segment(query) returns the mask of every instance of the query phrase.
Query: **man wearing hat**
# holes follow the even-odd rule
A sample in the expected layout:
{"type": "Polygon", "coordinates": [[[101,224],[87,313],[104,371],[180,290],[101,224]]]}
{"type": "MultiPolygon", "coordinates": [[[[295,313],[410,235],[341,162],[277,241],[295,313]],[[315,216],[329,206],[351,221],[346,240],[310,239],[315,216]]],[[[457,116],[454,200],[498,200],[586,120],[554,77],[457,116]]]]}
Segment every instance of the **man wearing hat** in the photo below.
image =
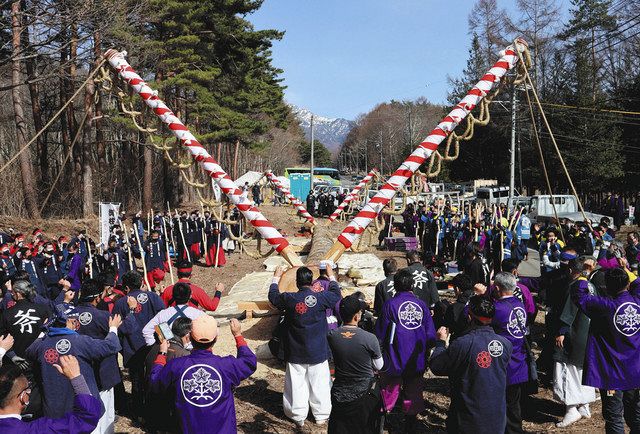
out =
{"type": "Polygon", "coordinates": [[[109,321],[109,332],[105,339],[96,339],[76,333],[78,320],[56,307],[53,318],[49,323],[44,336],[33,342],[26,351],[27,357],[39,365],[43,396],[43,412],[46,417],[58,418],[73,410],[74,402],[74,395],[72,385],[60,375],[54,365],[58,364],[61,356],[72,355],[78,358],[81,373],[84,377],[92,395],[98,398],[99,392],[93,366],[104,358],[117,353],[121,348],[116,332],[122,321],[120,315],[115,315],[109,321]]]}
{"type": "Polygon", "coordinates": [[[216,320],[207,314],[195,319],[192,323],[191,338],[193,350],[190,355],[165,361],[170,342],[163,341],[150,376],[151,387],[154,391],[175,390],[176,407],[183,433],[235,433],[237,428],[233,390],[243,380],[249,377],[256,369],[257,362],[255,354],[249,349],[246,342],[242,336],[240,323],[235,319],[230,320],[230,329],[236,341],[237,357],[228,356],[224,357],[213,354],[213,347],[217,339],[218,329],[216,320]]]}
{"type": "Polygon", "coordinates": [[[156,230],[152,230],[150,235],[144,247],[144,257],[147,273],[147,280],[150,286],[150,289],[154,289],[158,283],[162,282],[165,275],[164,266],[166,259],[166,253],[163,244],[160,239],[160,233],[156,230]]]}
{"type": "MultiPolygon", "coordinates": [[[[77,332],[82,335],[101,340],[105,340],[110,332],[110,316],[108,311],[98,309],[97,305],[101,301],[103,293],[103,285],[96,279],[87,279],[82,284],[78,306],[74,308],[71,315],[77,319],[77,332]]],[[[99,397],[103,404],[105,412],[97,428],[97,432],[113,432],[113,425],[115,421],[114,388],[122,382],[120,371],[118,365],[118,356],[116,352],[101,359],[95,368],[96,380],[99,392],[99,397]]],[[[129,339],[129,335],[137,331],[138,326],[133,316],[127,316],[119,327],[118,332],[123,339],[129,339]]]]}
{"type": "Polygon", "coordinates": [[[21,233],[16,234],[16,235],[10,252],[12,256],[14,256],[19,253],[20,249],[25,245],[25,239],[23,234],[21,233]]]}
{"type": "Polygon", "coordinates": [[[276,268],[268,297],[270,302],[276,307],[285,311],[285,321],[287,325],[283,339],[286,368],[283,402],[285,415],[293,420],[298,427],[302,427],[307,417],[310,405],[317,424],[326,424],[331,411],[330,376],[328,363],[329,351],[326,337],[328,332],[326,317],[326,310],[334,307],[341,297],[340,287],[335,278],[332,267],[328,266],[327,273],[330,282],[328,291],[312,289],[313,273],[308,267],[301,267],[296,270],[296,284],[299,291],[280,293],[278,284],[283,273],[281,266],[276,268]]]}
{"type": "Polygon", "coordinates": [[[17,271],[14,263],[10,253],[10,247],[6,244],[2,244],[0,247],[0,266],[5,274],[6,278],[11,278],[17,271]]]}
{"type": "Polygon", "coordinates": [[[32,249],[28,246],[25,246],[20,249],[20,269],[28,273],[30,282],[33,284],[38,294],[44,297],[48,297],[47,291],[44,285],[41,273],[41,269],[37,267],[34,261],[32,249]]]}
{"type": "Polygon", "coordinates": [[[128,259],[127,254],[118,244],[118,239],[113,235],[109,240],[108,247],[103,256],[104,258],[111,268],[116,274],[116,284],[121,286],[122,280],[122,276],[131,268],[128,259]]]}
{"type": "MultiPolygon", "coordinates": [[[[187,283],[191,289],[191,296],[189,300],[188,305],[192,307],[201,308],[208,311],[215,311],[218,307],[224,286],[222,283],[216,283],[214,296],[211,299],[202,288],[192,283],[190,279],[192,272],[192,264],[189,262],[179,262],[177,266],[178,283],[187,283]]],[[[176,301],[174,300],[173,293],[174,284],[165,288],[161,295],[162,299],[167,307],[175,305],[176,301]]]]}
{"type": "Polygon", "coordinates": [[[75,236],[70,240],[69,244],[74,243],[77,245],[78,251],[77,249],[78,254],[82,257],[84,263],[87,261],[89,253],[88,254],[89,248],[88,241],[86,237],[86,230],[79,228],[75,230],[75,236]]]}
{"type": "Polygon", "coordinates": [[[331,391],[332,407],[329,422],[329,433],[347,433],[352,434],[376,432],[375,427],[379,417],[379,403],[380,399],[379,388],[375,387],[374,370],[379,371],[383,365],[383,361],[379,343],[375,335],[358,327],[358,323],[361,319],[363,307],[361,301],[356,297],[351,295],[341,300],[339,309],[340,315],[344,322],[342,326],[329,332],[328,339],[335,365],[335,378],[331,391]]]}
{"type": "Polygon", "coordinates": [[[223,266],[226,264],[226,260],[223,243],[228,236],[228,230],[226,225],[213,219],[205,213],[206,218],[205,222],[206,224],[204,229],[207,236],[206,239],[207,245],[206,247],[207,251],[205,255],[206,265],[209,266],[223,266]]]}
{"type": "Polygon", "coordinates": [[[43,246],[43,252],[35,258],[35,262],[41,273],[44,287],[45,287],[49,298],[54,299],[57,297],[61,289],[61,285],[60,281],[63,276],[61,268],[55,253],[53,243],[49,242],[45,242],[43,246]]]}
{"type": "Polygon", "coordinates": [[[202,310],[189,306],[188,303],[191,298],[191,289],[188,283],[178,282],[173,286],[173,298],[176,304],[160,311],[143,327],[142,334],[147,346],[152,346],[155,342],[154,334],[156,326],[162,323],[166,323],[170,326],[179,317],[194,319],[205,314],[202,310]]]}
{"type": "Polygon", "coordinates": [[[495,314],[495,307],[492,301],[482,296],[476,295],[469,298],[468,313],[471,326],[447,346],[449,331],[444,327],[440,327],[437,332],[438,341],[430,359],[430,368],[435,375],[449,376],[451,389],[451,404],[449,408],[446,424],[448,433],[467,433],[487,431],[487,422],[491,424],[490,432],[503,433],[506,426],[506,400],[507,366],[510,361],[512,346],[509,340],[495,333],[490,325],[495,314]]]}

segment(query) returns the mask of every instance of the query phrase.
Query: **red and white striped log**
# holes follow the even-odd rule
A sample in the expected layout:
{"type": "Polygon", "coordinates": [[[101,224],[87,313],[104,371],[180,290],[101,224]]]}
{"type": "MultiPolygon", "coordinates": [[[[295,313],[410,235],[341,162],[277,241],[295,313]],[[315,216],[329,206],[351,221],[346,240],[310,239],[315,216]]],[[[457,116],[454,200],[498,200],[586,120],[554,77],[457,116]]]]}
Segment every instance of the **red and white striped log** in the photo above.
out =
{"type": "Polygon", "coordinates": [[[358,197],[360,190],[373,179],[378,169],[373,168],[353,189],[345,198],[343,201],[329,218],[329,222],[333,222],[342,212],[347,205],[353,200],[358,197]]]}
{"type": "Polygon", "coordinates": [[[241,191],[218,163],[204,148],[187,128],[157,95],[157,92],[150,88],[125,59],[126,53],[110,49],[105,53],[105,57],[121,78],[129,84],[136,93],[140,95],[146,104],[169,128],[173,133],[188,150],[209,176],[216,181],[220,188],[251,224],[262,236],[266,241],[292,265],[302,265],[301,261],[295,252],[290,247],[288,242],[251,202],[248,198],[243,196],[241,191]]]}
{"type": "Polygon", "coordinates": [[[295,207],[302,217],[303,217],[309,222],[314,225],[316,224],[314,217],[309,213],[303,203],[296,197],[283,185],[271,171],[267,171],[265,174],[268,180],[272,182],[275,186],[281,190],[287,198],[295,207]]]}
{"type": "Polygon", "coordinates": [[[371,222],[383,209],[406,183],[416,170],[428,159],[438,146],[478,104],[501,79],[507,72],[515,66],[518,60],[516,49],[522,52],[527,47],[527,43],[519,38],[514,45],[509,46],[501,53],[501,57],[483,77],[422,142],[391,176],[383,187],[379,191],[356,216],[338,237],[338,239],[328,253],[326,259],[336,261],[346,249],[350,248],[371,222]]]}

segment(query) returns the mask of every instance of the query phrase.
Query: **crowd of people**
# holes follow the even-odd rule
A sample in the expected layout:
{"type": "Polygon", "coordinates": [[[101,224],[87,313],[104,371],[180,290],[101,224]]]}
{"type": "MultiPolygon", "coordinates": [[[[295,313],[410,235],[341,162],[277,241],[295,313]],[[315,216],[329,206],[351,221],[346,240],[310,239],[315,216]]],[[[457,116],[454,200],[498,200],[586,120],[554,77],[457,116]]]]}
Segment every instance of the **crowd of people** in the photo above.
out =
{"type": "Polygon", "coordinates": [[[311,190],[306,199],[306,207],[308,212],[315,217],[326,217],[331,215],[344,200],[347,196],[344,191],[338,191],[334,189],[320,189],[318,190],[311,190]]]}
{"type": "MultiPolygon", "coordinates": [[[[386,278],[377,284],[372,307],[360,291],[344,297],[333,262],[322,261],[317,279],[307,266],[296,269],[296,292],[281,292],[282,267],[275,269],[268,300],[284,313],[268,348],[285,363],[283,411],[298,429],[304,426],[311,414],[316,425],[327,425],[330,433],[374,433],[384,427],[390,412],[404,413],[404,432],[414,432],[426,407],[423,393],[430,380],[425,373],[449,377],[451,399],[446,424],[448,432],[523,432],[522,413],[540,383],[551,385],[555,398],[567,407],[557,426],[565,428],[590,414],[598,389],[607,433],[640,430],[640,383],[639,339],[640,323],[640,281],[637,276],[640,247],[639,234],[632,232],[622,244],[607,220],[577,224],[562,220],[544,227],[530,222],[520,210],[440,207],[419,205],[404,212],[402,227],[419,238],[421,249],[406,252],[406,269],[393,257],[382,261],[386,278]],[[521,277],[518,270],[533,248],[539,253],[541,277],[521,277]],[[456,298],[442,298],[442,263],[456,264],[458,272],[449,283],[456,298]],[[544,331],[532,333],[540,311],[544,312],[544,331]]],[[[215,355],[218,322],[203,311],[216,311],[225,287],[215,284],[213,297],[190,281],[194,262],[204,258],[204,266],[224,265],[222,240],[230,230],[207,214],[181,212],[173,220],[166,214],[132,219],[129,232],[124,221],[114,223],[108,245],[101,253],[81,229],[70,239],[49,240],[41,230],[34,230],[29,244],[21,234],[0,232],[0,261],[4,281],[0,315],[0,428],[4,432],[38,432],[44,425],[54,432],[113,432],[116,413],[129,415],[149,432],[235,432],[237,428],[233,389],[256,370],[257,360],[242,336],[238,320],[229,321],[237,349],[236,357],[215,355]],[[166,269],[175,269],[178,279],[173,285],[164,286],[166,269]],[[124,375],[131,381],[130,393],[124,392],[124,375]],[[133,258],[145,266],[139,271],[133,258]]]]}
{"type": "Polygon", "coordinates": [[[175,355],[195,357],[190,364],[202,366],[202,371],[190,370],[192,401],[209,400],[217,391],[199,382],[202,375],[215,372],[225,376],[217,385],[228,396],[232,387],[255,369],[255,358],[241,338],[239,322],[232,322],[232,330],[238,345],[238,363],[214,356],[211,350],[218,332],[216,321],[203,312],[216,310],[225,287],[216,283],[213,298],[190,280],[194,263],[203,262],[200,266],[224,266],[227,226],[212,219],[209,213],[181,212],[172,220],[167,212],[143,220],[139,214],[131,217],[131,229],[127,231],[124,216],[112,223],[108,245],[99,246],[79,228],[71,238],[49,239],[42,230],[35,229],[29,238],[9,230],[0,233],[0,266],[2,270],[2,298],[0,305],[0,432],[42,432],[42,426],[50,426],[50,432],[114,432],[115,412],[135,418],[151,431],[179,430],[194,432],[186,415],[177,425],[179,403],[166,405],[183,383],[168,381],[163,370],[153,368],[165,364],[175,355]],[[131,394],[124,393],[122,367],[131,382],[131,394]],[[79,366],[80,376],[68,374],[67,365],[79,366]],[[162,403],[169,410],[159,416],[156,412],[162,403]],[[177,280],[169,285],[168,271],[176,274],[177,280]]]}

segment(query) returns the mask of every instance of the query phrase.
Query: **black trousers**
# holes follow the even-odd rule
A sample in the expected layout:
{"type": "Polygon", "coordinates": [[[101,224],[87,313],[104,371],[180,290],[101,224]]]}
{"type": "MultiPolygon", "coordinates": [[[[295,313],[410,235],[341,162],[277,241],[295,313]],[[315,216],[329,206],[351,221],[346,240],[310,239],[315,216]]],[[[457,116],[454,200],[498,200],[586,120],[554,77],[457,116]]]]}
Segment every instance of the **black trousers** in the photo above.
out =
{"type": "Polygon", "coordinates": [[[625,421],[630,430],[630,434],[636,434],[640,433],[640,391],[636,389],[624,391],[608,391],[601,388],[600,392],[602,400],[602,411],[605,422],[605,430],[607,434],[624,434],[624,429],[625,421]]]}
{"type": "Polygon", "coordinates": [[[520,403],[522,390],[522,383],[518,384],[510,385],[506,387],[506,412],[507,420],[505,432],[506,434],[523,433],[521,411],[521,407],[520,403]]]}
{"type": "Polygon", "coordinates": [[[378,424],[381,417],[381,398],[377,389],[375,392],[369,392],[360,398],[356,400],[348,402],[337,402],[332,398],[332,410],[329,418],[328,431],[329,434],[363,434],[376,433],[380,430],[378,424]]]}
{"type": "Polygon", "coordinates": [[[131,410],[133,415],[142,416],[144,413],[144,399],[146,390],[145,367],[145,360],[150,348],[151,347],[143,347],[136,352],[127,363],[126,367],[128,368],[131,385],[131,410]]]}

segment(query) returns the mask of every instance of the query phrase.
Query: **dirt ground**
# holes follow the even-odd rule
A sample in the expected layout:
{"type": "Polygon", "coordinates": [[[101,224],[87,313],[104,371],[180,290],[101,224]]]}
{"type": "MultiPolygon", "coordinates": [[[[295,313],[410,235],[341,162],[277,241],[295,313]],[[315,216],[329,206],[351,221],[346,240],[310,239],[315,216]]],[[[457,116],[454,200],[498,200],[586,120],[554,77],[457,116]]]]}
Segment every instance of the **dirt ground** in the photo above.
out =
{"type": "MultiPolygon", "coordinates": [[[[327,428],[315,425],[310,417],[304,428],[297,430],[285,416],[282,407],[282,394],[284,379],[284,366],[274,361],[259,361],[257,371],[236,389],[235,397],[238,431],[244,433],[325,433],[327,428]]],[[[604,431],[599,398],[592,407],[593,419],[584,419],[566,429],[557,429],[554,423],[560,420],[564,412],[563,406],[553,399],[552,391],[546,381],[537,394],[531,396],[523,408],[524,427],[527,432],[585,432],[604,431]]],[[[192,280],[212,295],[215,282],[224,282],[227,290],[248,273],[261,270],[263,259],[253,259],[248,256],[236,253],[229,256],[226,267],[215,269],[196,266],[192,280]]],[[[425,401],[428,409],[420,416],[419,432],[445,432],[446,413],[449,405],[449,388],[447,379],[426,373],[425,378],[425,401]]],[[[69,235],[74,228],[86,227],[91,235],[97,235],[98,227],[97,221],[87,220],[51,220],[31,221],[2,216],[2,229],[12,228],[30,234],[34,227],[39,227],[52,238],[62,234],[69,235]]],[[[266,317],[242,321],[243,333],[251,349],[255,349],[269,340],[277,317],[266,317]]],[[[265,215],[277,227],[292,237],[302,224],[302,220],[294,216],[289,208],[272,206],[268,204],[261,207],[265,215]]],[[[235,344],[227,325],[222,325],[219,338],[214,350],[219,355],[235,355],[235,344]]],[[[116,431],[124,433],[142,433],[146,432],[123,414],[117,418],[116,431]]],[[[401,433],[402,415],[396,410],[389,418],[387,433],[401,433]]],[[[399,266],[405,265],[402,253],[380,251],[372,247],[369,251],[382,258],[393,256],[399,259],[399,266]]],[[[543,315],[539,314],[533,333],[537,339],[543,328],[543,315]]],[[[335,237],[345,225],[345,222],[334,222],[332,232],[335,237]]],[[[487,421],[489,431],[491,421],[487,421]]],[[[325,224],[324,218],[319,224],[325,224]]],[[[130,385],[125,381],[127,389],[130,385]]]]}

